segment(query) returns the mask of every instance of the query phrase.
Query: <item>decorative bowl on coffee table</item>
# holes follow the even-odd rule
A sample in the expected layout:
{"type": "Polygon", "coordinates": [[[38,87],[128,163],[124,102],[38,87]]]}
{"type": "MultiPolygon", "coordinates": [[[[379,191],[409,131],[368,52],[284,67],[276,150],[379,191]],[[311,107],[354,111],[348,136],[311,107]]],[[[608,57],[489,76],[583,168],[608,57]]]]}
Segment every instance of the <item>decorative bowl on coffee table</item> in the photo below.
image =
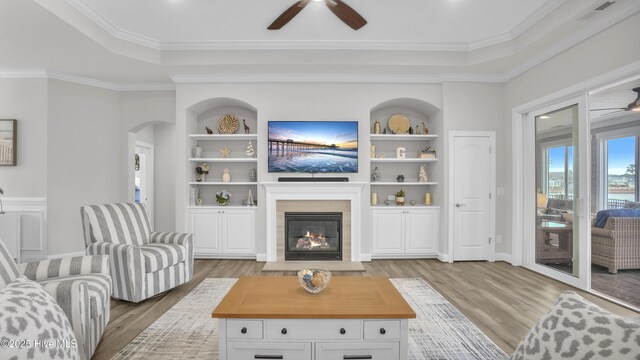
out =
{"type": "Polygon", "coordinates": [[[298,272],[297,276],[300,283],[305,290],[311,293],[318,293],[324,290],[327,286],[331,278],[331,272],[325,270],[315,269],[305,269],[298,272]]]}

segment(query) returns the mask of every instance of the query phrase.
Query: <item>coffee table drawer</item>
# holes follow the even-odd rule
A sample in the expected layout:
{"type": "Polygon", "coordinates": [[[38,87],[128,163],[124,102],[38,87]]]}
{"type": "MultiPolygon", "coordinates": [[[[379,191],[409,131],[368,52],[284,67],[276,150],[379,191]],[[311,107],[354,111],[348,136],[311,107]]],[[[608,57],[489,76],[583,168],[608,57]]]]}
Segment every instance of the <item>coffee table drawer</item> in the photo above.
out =
{"type": "Polygon", "coordinates": [[[400,359],[399,342],[364,342],[360,343],[316,343],[316,360],[342,360],[349,359],[396,360],[400,359]]]}
{"type": "Polygon", "coordinates": [[[259,342],[227,342],[227,360],[247,360],[270,359],[297,360],[312,360],[312,346],[310,342],[304,343],[281,343],[259,342]]]}
{"type": "Polygon", "coordinates": [[[400,329],[401,329],[399,320],[365,320],[364,325],[364,340],[396,340],[400,339],[400,329]]]}
{"type": "Polygon", "coordinates": [[[282,340],[355,340],[362,339],[363,330],[362,329],[362,320],[344,319],[333,319],[329,320],[317,319],[267,319],[265,322],[265,339],[282,340]]]}
{"type": "Polygon", "coordinates": [[[263,320],[227,320],[227,339],[237,340],[262,339],[263,337],[263,320]]]}

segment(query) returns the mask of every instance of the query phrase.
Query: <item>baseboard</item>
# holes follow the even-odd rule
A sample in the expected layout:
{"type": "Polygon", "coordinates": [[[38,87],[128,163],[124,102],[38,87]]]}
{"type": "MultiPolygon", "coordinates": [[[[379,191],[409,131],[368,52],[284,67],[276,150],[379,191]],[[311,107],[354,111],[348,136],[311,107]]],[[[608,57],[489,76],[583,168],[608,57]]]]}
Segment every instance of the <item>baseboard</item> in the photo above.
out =
{"type": "Polygon", "coordinates": [[[512,264],[512,258],[511,254],[503,253],[496,253],[495,256],[495,261],[501,261],[506,262],[510,264],[512,264]]]}
{"type": "Polygon", "coordinates": [[[360,261],[370,262],[372,259],[372,254],[370,253],[361,253],[360,257],[360,261]]]}
{"type": "Polygon", "coordinates": [[[85,252],[81,251],[82,252],[77,252],[58,254],[53,254],[48,256],[47,258],[50,259],[56,259],[70,257],[81,256],[85,256],[86,254],[85,252]]]}
{"type": "Polygon", "coordinates": [[[256,260],[256,255],[254,254],[195,254],[194,257],[196,259],[249,259],[256,260]]]}
{"type": "Polygon", "coordinates": [[[266,262],[267,260],[267,254],[265,253],[257,253],[256,256],[256,261],[261,262],[266,262]]]}
{"type": "Polygon", "coordinates": [[[445,262],[449,263],[454,262],[449,254],[439,253],[437,257],[441,262],[445,262]]]}
{"type": "Polygon", "coordinates": [[[429,255],[427,254],[417,255],[415,254],[374,254],[373,256],[372,254],[372,259],[435,259],[438,257],[434,254],[429,255]]]}

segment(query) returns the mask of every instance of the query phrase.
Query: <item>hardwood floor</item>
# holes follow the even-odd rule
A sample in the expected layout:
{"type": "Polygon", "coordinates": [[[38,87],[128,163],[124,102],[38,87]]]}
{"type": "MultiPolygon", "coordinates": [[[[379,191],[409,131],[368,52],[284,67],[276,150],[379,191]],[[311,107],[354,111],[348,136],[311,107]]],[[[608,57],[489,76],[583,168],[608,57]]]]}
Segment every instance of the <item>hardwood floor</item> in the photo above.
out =
{"type": "MultiPolygon", "coordinates": [[[[507,353],[511,353],[541,315],[545,313],[563,291],[574,290],[602,307],[626,317],[638,317],[638,313],[629,310],[528,270],[505,263],[470,262],[442,263],[437,260],[377,260],[364,264],[366,271],[361,273],[345,272],[333,272],[334,276],[385,276],[393,278],[422,277],[446,298],[507,353]]],[[[268,276],[295,275],[295,272],[260,272],[263,264],[252,260],[195,260],[194,280],[162,295],[134,304],[115,300],[111,300],[111,320],[93,358],[98,359],[109,359],[188,293],[204,279],[210,277],[229,278],[247,275],[268,276]]]]}

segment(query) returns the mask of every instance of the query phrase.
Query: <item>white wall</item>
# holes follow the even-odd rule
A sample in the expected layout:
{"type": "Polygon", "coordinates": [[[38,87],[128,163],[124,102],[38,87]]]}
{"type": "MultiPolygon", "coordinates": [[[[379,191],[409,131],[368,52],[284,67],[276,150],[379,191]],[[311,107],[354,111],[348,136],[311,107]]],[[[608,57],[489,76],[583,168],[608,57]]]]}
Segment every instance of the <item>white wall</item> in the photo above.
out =
{"type": "MultiPolygon", "coordinates": [[[[512,133],[512,109],[516,107],[564,89],[597,77],[603,74],[640,61],[640,48],[637,36],[640,25],[640,13],[636,13],[623,21],[556,56],[536,67],[505,83],[505,106],[503,116],[504,122],[503,127],[507,137],[512,133]]],[[[513,242],[521,239],[511,239],[512,232],[510,219],[505,219],[502,231],[505,237],[503,251],[511,254],[513,242]]],[[[513,197],[511,187],[506,185],[506,204],[511,204],[513,197]]],[[[512,161],[512,151],[506,151],[504,161],[510,165],[512,161]]],[[[512,172],[505,174],[504,182],[511,184],[512,172]]],[[[583,93],[594,89],[581,89],[583,93]]],[[[507,138],[507,143],[512,140],[507,138]]]]}
{"type": "MultiPolygon", "coordinates": [[[[438,156],[444,164],[445,181],[443,185],[446,198],[441,213],[441,237],[440,252],[451,255],[448,242],[449,214],[449,208],[453,201],[449,197],[448,184],[449,178],[450,156],[447,152],[448,148],[449,131],[494,131],[496,135],[496,186],[506,188],[509,184],[506,179],[511,179],[507,175],[511,170],[511,164],[506,161],[508,150],[511,146],[510,133],[503,127],[504,119],[503,107],[504,103],[504,89],[502,84],[484,83],[458,83],[443,83],[444,145],[438,156]]],[[[505,222],[510,221],[510,200],[505,196],[496,196],[496,235],[503,235],[505,230],[505,222]]],[[[504,252],[503,244],[496,244],[496,253],[504,252]]]]}
{"type": "Polygon", "coordinates": [[[125,175],[121,172],[121,163],[118,156],[120,143],[119,104],[117,92],[50,79],[48,88],[49,96],[49,119],[46,163],[48,163],[47,184],[49,218],[48,223],[48,239],[49,255],[70,253],[84,251],[84,244],[80,213],[80,207],[84,205],[123,201],[123,190],[117,181],[125,175]]]}
{"type": "Polygon", "coordinates": [[[122,180],[127,201],[133,201],[134,176],[133,161],[136,140],[154,144],[154,169],[155,173],[154,196],[154,222],[155,230],[162,231],[175,231],[174,191],[175,165],[175,106],[176,100],[174,91],[138,91],[120,93],[120,119],[122,130],[121,139],[125,141],[121,147],[122,159],[122,170],[126,175],[122,180]]]}
{"type": "Polygon", "coordinates": [[[158,124],[154,126],[154,137],[156,142],[155,151],[155,230],[163,232],[175,232],[177,229],[175,223],[176,216],[175,195],[175,187],[176,173],[175,169],[176,155],[176,145],[175,124],[158,124]]]}
{"type": "MultiPolygon", "coordinates": [[[[195,104],[211,98],[232,98],[249,104],[257,109],[258,140],[255,150],[259,153],[266,149],[267,125],[268,120],[359,120],[360,139],[367,139],[370,132],[370,115],[372,108],[391,99],[406,98],[420,99],[441,109],[442,101],[440,85],[426,84],[333,84],[326,83],[314,84],[285,83],[279,84],[179,84],[177,88],[176,115],[176,131],[178,135],[176,167],[176,225],[179,230],[185,230],[185,212],[187,192],[186,156],[191,152],[186,143],[188,109],[195,104]]],[[[369,182],[370,166],[368,161],[369,143],[361,141],[359,145],[359,174],[349,176],[351,181],[369,182]]],[[[260,156],[258,167],[258,180],[263,181],[277,181],[278,175],[267,172],[266,156],[260,156]]],[[[371,253],[368,216],[364,216],[363,231],[362,253],[371,253]]],[[[256,248],[258,253],[266,252],[264,232],[258,231],[259,238],[256,248]]],[[[363,192],[363,214],[369,214],[369,186],[363,192]]],[[[258,229],[265,229],[264,214],[258,213],[258,229]]],[[[259,188],[258,203],[264,203],[264,196],[259,188]]]]}
{"type": "Polygon", "coordinates": [[[4,197],[47,197],[47,163],[45,159],[47,148],[48,111],[47,110],[48,98],[47,79],[0,79],[0,119],[17,119],[17,166],[0,166],[0,186],[5,192],[4,197]]]}

